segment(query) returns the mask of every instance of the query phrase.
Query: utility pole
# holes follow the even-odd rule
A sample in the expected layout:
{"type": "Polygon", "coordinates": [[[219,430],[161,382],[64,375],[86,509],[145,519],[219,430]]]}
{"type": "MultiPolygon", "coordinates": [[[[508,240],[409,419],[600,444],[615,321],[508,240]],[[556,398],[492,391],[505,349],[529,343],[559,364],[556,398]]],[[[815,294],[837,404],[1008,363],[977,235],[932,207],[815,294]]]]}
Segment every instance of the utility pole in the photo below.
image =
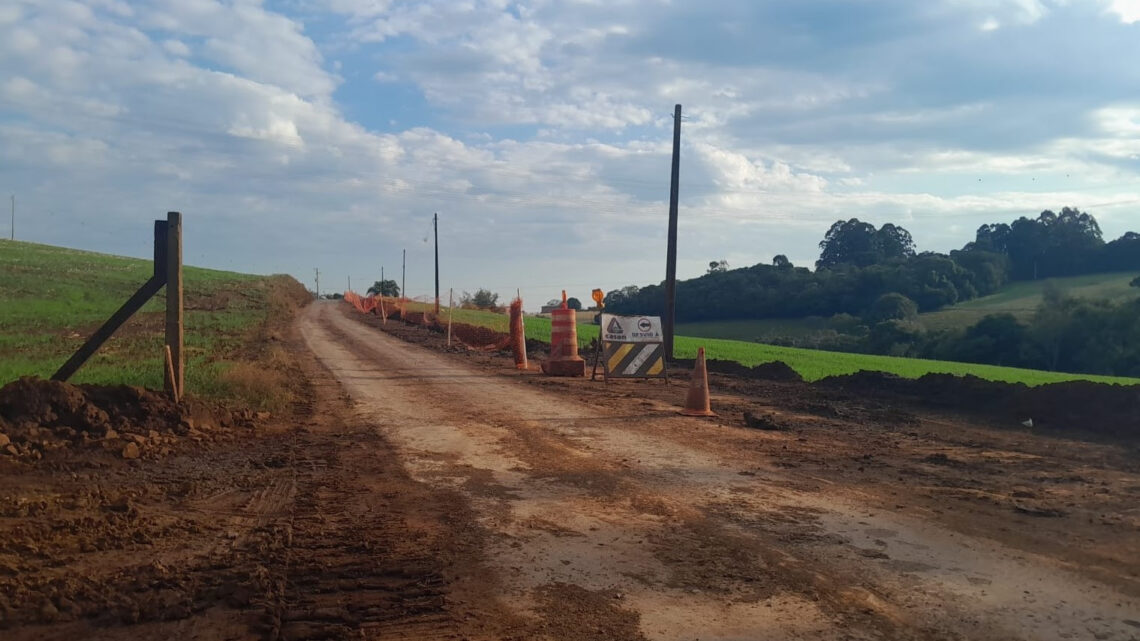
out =
{"type": "Polygon", "coordinates": [[[440,302],[439,273],[438,233],[438,212],[433,215],[433,226],[435,246],[435,315],[439,316],[440,302]]]}
{"type": "Polygon", "coordinates": [[[675,104],[670,198],[668,228],[665,294],[665,309],[663,321],[664,339],[664,353],[667,361],[673,360],[674,354],[675,301],[676,285],[676,266],[679,188],[680,141],[682,106],[675,104]]]}
{"type": "Polygon", "coordinates": [[[401,299],[406,299],[406,249],[404,249],[402,256],[402,269],[401,294],[401,299]]]}
{"type": "Polygon", "coordinates": [[[315,267],[315,279],[316,293],[316,297],[319,301],[320,296],[319,279],[319,269],[315,267]]]}

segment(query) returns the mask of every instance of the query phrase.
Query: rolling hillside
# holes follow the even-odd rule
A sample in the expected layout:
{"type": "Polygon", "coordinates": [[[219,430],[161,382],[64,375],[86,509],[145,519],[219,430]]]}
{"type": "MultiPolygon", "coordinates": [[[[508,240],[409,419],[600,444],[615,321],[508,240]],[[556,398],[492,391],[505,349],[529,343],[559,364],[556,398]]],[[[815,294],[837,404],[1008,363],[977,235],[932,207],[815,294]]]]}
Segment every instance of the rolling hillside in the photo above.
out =
{"type": "Polygon", "coordinates": [[[920,314],[920,321],[929,329],[944,329],[970,326],[988,314],[1009,313],[1025,321],[1032,315],[1042,300],[1044,289],[1052,283],[1068,296],[1090,299],[1103,299],[1116,300],[1140,296],[1140,290],[1129,285],[1130,281],[1138,275],[1134,272],[1123,273],[1097,274],[1009,284],[994,294],[968,301],[933,312],[920,314]]]}

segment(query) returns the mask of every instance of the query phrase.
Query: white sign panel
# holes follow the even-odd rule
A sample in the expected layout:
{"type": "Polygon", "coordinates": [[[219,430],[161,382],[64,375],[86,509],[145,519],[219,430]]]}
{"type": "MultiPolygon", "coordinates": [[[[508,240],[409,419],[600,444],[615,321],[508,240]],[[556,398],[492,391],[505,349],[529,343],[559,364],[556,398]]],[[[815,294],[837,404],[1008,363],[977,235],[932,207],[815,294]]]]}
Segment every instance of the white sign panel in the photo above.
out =
{"type": "Polygon", "coordinates": [[[620,316],[602,313],[601,324],[602,341],[607,342],[630,343],[659,343],[663,341],[663,336],[660,317],[652,316],[620,316]]]}

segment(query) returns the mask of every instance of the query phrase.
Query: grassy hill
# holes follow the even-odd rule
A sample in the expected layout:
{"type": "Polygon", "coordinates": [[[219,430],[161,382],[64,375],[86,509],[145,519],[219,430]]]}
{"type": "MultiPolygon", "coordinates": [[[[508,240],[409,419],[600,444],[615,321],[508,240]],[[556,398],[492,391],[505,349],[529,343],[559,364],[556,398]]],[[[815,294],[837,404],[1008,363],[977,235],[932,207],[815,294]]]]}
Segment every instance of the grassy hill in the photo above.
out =
{"type": "Polygon", "coordinates": [[[988,314],[1009,313],[1023,320],[1029,319],[1042,301],[1045,288],[1052,283],[1068,296],[1089,299],[1119,300],[1140,296],[1140,289],[1129,286],[1130,281],[1138,275],[1133,272],[1098,274],[1009,284],[994,294],[957,304],[935,312],[920,314],[920,320],[927,329],[944,329],[971,326],[988,314]]]}
{"type": "MultiPolygon", "coordinates": [[[[954,362],[835,352],[775,346],[743,341],[678,335],[674,349],[678,358],[695,358],[698,347],[705,347],[707,358],[736,361],[749,367],[772,361],[783,361],[809,381],[835,375],[849,374],[862,370],[886,372],[909,378],[916,378],[928,373],[971,374],[988,380],[1024,383],[1030,385],[1076,380],[1085,380],[1121,384],[1140,384],[1140,379],[1064,373],[954,362]]],[[[491,328],[504,333],[508,331],[508,320],[504,314],[470,310],[455,310],[455,321],[491,328]]],[[[549,318],[527,317],[524,322],[527,338],[549,342],[551,325],[549,318]]],[[[598,337],[598,326],[581,323],[578,327],[579,341],[583,346],[598,337]]]]}
{"type": "MultiPolygon", "coordinates": [[[[120,257],[23,242],[0,241],[0,340],[0,386],[27,374],[48,378],[148,277],[152,270],[152,261],[120,257]]],[[[186,383],[188,393],[220,398],[256,395],[251,376],[242,374],[249,361],[265,356],[261,341],[269,320],[284,313],[308,297],[303,287],[289,276],[264,277],[191,267],[184,268],[186,383]]],[[[164,301],[162,291],[114,335],[70,380],[76,382],[132,384],[161,389],[164,301]]],[[[263,404],[261,397],[253,404],[263,404]]]]}

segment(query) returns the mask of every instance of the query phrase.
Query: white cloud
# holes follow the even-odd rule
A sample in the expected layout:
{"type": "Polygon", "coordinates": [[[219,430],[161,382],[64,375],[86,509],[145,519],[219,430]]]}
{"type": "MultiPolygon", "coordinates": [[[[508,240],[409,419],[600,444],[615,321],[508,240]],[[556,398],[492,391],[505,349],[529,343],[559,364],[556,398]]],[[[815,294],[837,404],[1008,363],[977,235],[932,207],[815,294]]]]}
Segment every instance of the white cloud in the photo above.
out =
{"type": "Polygon", "coordinates": [[[1118,16],[1123,23],[1130,24],[1140,22],[1140,0],[1108,0],[1108,11],[1118,16]]]}
{"type": "MultiPolygon", "coordinates": [[[[810,264],[818,238],[837,217],[906,222],[923,248],[948,250],[967,241],[960,230],[1046,207],[1093,202],[1120,229],[1135,191],[1140,105],[1101,100],[1094,79],[1128,85],[1127,67],[1093,68],[1057,34],[1071,6],[1050,2],[952,2],[939,5],[850,3],[850,11],[892,11],[892,21],[861,23],[859,33],[827,31],[825,21],[779,24],[765,3],[694,5],[623,2],[562,4],[549,2],[328,0],[337,16],[287,16],[258,2],[100,0],[84,4],[27,2],[0,6],[0,158],[27,207],[54,211],[67,225],[33,220],[26,229],[44,239],[122,252],[117,239],[156,209],[179,208],[188,213],[188,260],[224,267],[306,273],[310,266],[370,272],[384,259],[391,270],[402,248],[417,262],[428,217],[436,210],[444,217],[445,279],[460,288],[556,285],[575,272],[584,285],[608,287],[657,281],[668,180],[672,104],[684,103],[682,178],[683,273],[726,255],[740,267],[782,252],[810,264]],[[107,230],[108,238],[63,236],[76,222],[107,230]],[[1067,173],[1077,177],[1063,187],[1046,179],[1067,173]],[[977,32],[989,20],[1003,28],[996,35],[977,32]],[[1034,66],[1044,66],[1040,89],[1030,81],[1034,66]],[[675,55],[660,43],[679,43],[688,49],[675,55]]],[[[1090,47],[1120,43],[1118,32],[1071,34],[1090,47]]],[[[413,268],[412,292],[423,291],[427,262],[413,268]]],[[[1125,29],[1098,4],[1091,11],[1107,26],[1125,29]]],[[[793,14],[804,6],[792,1],[781,8],[793,14]]]]}

